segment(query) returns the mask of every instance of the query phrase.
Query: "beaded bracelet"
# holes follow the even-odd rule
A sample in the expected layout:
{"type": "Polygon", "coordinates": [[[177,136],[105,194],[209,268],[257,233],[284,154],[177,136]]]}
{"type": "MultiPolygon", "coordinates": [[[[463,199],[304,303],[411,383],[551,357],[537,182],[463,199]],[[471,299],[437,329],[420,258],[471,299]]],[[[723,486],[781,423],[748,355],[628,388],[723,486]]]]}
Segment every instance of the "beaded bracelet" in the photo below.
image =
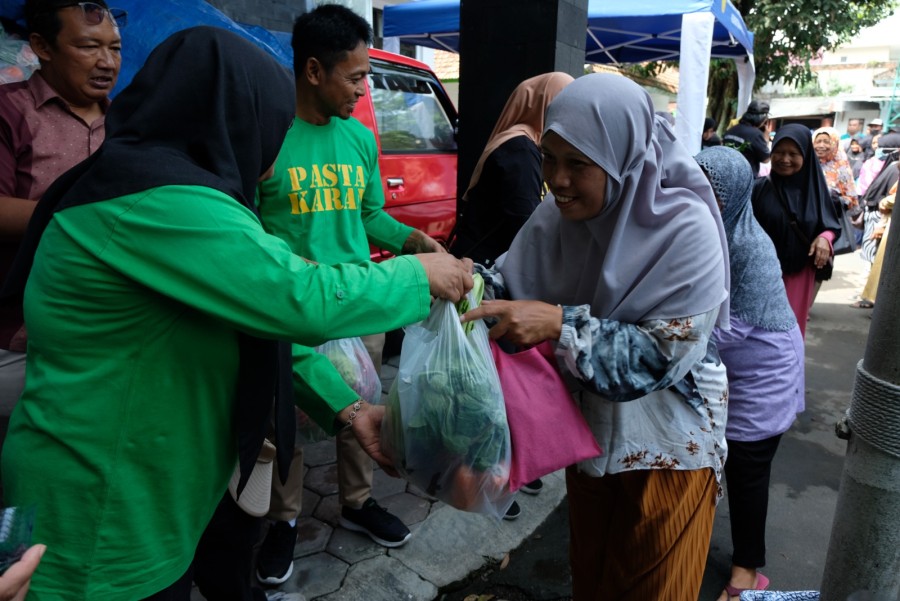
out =
{"type": "Polygon", "coordinates": [[[359,398],[352,406],[350,413],[347,418],[347,421],[343,425],[344,429],[345,428],[352,426],[353,420],[358,416],[363,404],[365,401],[359,398]]]}

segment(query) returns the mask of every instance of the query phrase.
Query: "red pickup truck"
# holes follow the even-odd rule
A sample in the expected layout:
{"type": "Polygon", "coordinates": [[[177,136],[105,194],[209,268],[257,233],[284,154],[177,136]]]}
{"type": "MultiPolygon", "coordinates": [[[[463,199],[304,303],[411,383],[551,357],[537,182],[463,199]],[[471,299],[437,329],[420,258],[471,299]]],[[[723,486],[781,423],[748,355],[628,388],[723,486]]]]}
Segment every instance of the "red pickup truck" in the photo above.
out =
{"type": "MultiPolygon", "coordinates": [[[[379,166],[384,190],[386,211],[399,221],[421,230],[443,243],[447,242],[456,219],[456,201],[457,147],[455,133],[457,118],[456,110],[441,83],[427,65],[409,58],[375,49],[369,49],[371,67],[366,94],[358,103],[353,115],[374,132],[379,150],[379,166]]],[[[372,257],[376,260],[389,256],[388,252],[372,247],[372,257]]]]}

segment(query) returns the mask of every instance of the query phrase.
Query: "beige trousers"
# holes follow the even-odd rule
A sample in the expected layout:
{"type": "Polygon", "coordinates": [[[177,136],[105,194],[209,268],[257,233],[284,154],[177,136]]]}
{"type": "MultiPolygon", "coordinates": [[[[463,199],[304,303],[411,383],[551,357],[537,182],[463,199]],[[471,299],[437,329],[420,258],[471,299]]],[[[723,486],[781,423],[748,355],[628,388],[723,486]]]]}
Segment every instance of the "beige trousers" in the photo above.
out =
{"type": "MultiPolygon", "coordinates": [[[[342,506],[358,509],[371,494],[373,475],[373,461],[359,445],[351,430],[342,430],[335,437],[337,460],[337,472],[339,501],[342,506]]],[[[278,476],[278,467],[276,462],[274,469],[269,512],[267,516],[271,520],[290,521],[299,517],[302,507],[303,479],[304,475],[303,448],[302,444],[295,444],[292,462],[286,483],[282,484],[278,476]]],[[[385,334],[361,337],[377,370],[380,375],[385,334]]]]}

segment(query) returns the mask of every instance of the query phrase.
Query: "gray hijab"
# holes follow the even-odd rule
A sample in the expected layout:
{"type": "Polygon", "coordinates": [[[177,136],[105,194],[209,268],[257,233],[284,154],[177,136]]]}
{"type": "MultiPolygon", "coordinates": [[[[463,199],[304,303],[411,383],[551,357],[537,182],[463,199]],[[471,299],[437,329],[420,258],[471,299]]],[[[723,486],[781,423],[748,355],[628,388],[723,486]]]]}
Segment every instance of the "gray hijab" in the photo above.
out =
{"type": "Polygon", "coordinates": [[[796,326],[796,319],[788,301],[781,275],[781,268],[772,240],[755,219],[751,202],[754,177],[750,165],[737,150],[721,146],[703,150],[695,158],[708,176],[714,190],[723,204],[722,219],[729,246],[731,292],[730,309],[732,314],[748,324],[772,331],[787,331],[796,326]]]}
{"type": "Polygon", "coordinates": [[[649,319],[669,319],[701,314],[720,307],[718,325],[727,328],[729,275],[726,240],[712,189],[700,168],[663,119],[655,117],[650,96],[630,79],[614,74],[593,74],[579,77],[562,91],[547,109],[545,133],[552,130],[607,172],[606,204],[598,215],[588,221],[572,222],[563,219],[549,193],[513,241],[510,250],[497,263],[513,299],[536,299],[555,304],[574,305],[590,304],[593,317],[635,323],[649,319]]]}

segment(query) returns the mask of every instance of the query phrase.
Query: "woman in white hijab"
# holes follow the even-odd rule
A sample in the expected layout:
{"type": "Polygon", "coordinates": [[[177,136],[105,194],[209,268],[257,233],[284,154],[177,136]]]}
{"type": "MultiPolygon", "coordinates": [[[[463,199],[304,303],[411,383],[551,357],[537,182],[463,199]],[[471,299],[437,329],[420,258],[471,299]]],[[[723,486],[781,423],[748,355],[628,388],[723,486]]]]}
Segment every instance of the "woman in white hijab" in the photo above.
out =
{"type": "Polygon", "coordinates": [[[725,237],[714,195],[703,173],[663,119],[654,116],[651,99],[638,85],[618,75],[598,74],[581,77],[566,87],[549,107],[542,142],[543,174],[552,194],[536,210],[493,271],[483,272],[495,299],[464,315],[462,319],[495,318],[491,335],[524,346],[554,340],[557,359],[604,454],[566,469],[570,512],[570,552],[574,600],[697,600],[702,578],[725,455],[726,375],[709,336],[717,322],[727,327],[728,264],[725,237]]]}

